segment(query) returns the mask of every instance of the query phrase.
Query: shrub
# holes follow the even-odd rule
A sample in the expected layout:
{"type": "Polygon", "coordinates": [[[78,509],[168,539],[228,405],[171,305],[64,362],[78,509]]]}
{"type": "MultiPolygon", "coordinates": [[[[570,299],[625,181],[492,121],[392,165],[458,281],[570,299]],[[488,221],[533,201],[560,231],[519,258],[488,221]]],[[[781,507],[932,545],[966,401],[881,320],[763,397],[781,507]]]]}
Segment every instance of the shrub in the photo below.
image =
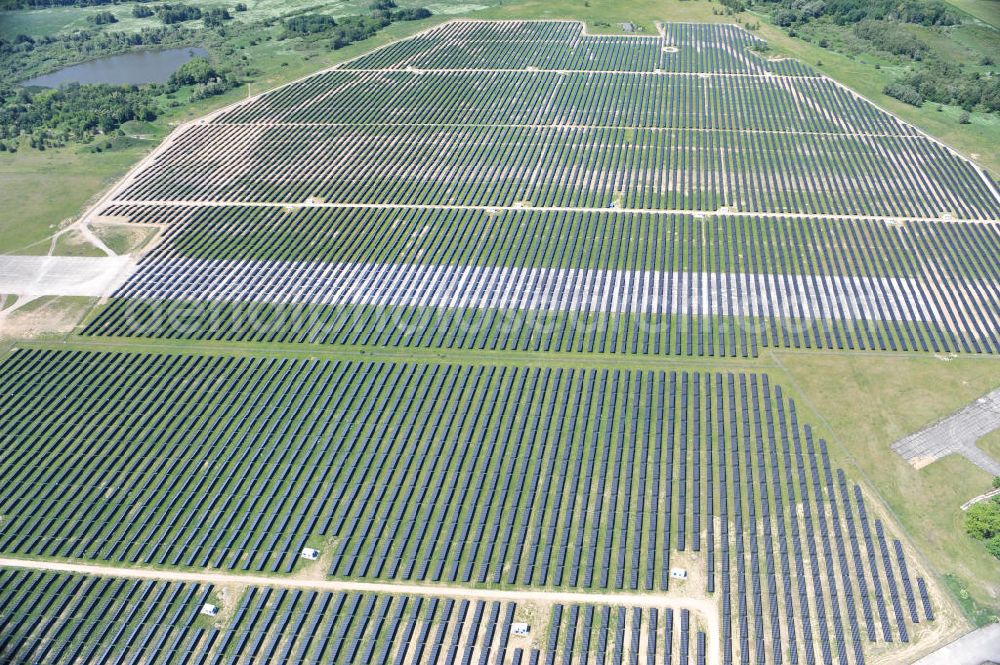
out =
{"type": "Polygon", "coordinates": [[[206,58],[200,57],[196,57],[186,62],[176,71],[169,78],[168,83],[175,87],[206,83],[219,77],[217,72],[206,58]]]}
{"type": "Polygon", "coordinates": [[[232,17],[225,8],[214,8],[202,14],[205,27],[218,27],[222,25],[224,21],[232,19],[232,17]]]}
{"type": "Polygon", "coordinates": [[[866,20],[854,25],[853,31],[856,36],[867,41],[877,49],[897,55],[901,55],[914,59],[921,59],[928,50],[927,45],[900,25],[895,22],[866,20]]]}
{"type": "Polygon", "coordinates": [[[164,24],[168,25],[181,22],[198,19],[202,17],[202,12],[200,8],[181,4],[165,4],[157,7],[156,12],[164,24]]]}
{"type": "Polygon", "coordinates": [[[895,98],[908,104],[918,107],[922,106],[924,100],[920,93],[913,86],[906,83],[899,82],[895,82],[886,85],[883,90],[884,94],[895,98]]]}
{"type": "Polygon", "coordinates": [[[788,27],[798,22],[799,16],[797,12],[793,9],[783,8],[773,14],[772,19],[775,24],[780,27],[788,27]]]}
{"type": "Polygon", "coordinates": [[[406,8],[392,13],[391,16],[392,20],[398,21],[421,20],[430,17],[432,14],[430,10],[420,7],[422,8],[406,8]]]}
{"type": "Polygon", "coordinates": [[[976,540],[985,541],[994,540],[1000,544],[1000,499],[994,497],[993,499],[982,501],[972,506],[966,511],[965,520],[965,528],[968,535],[976,540]]]}
{"type": "Polygon", "coordinates": [[[94,25],[101,25],[112,24],[118,22],[117,17],[109,11],[101,11],[89,16],[87,20],[94,25]]]}
{"type": "Polygon", "coordinates": [[[295,16],[285,20],[284,25],[286,33],[293,35],[307,35],[321,33],[328,31],[335,27],[337,23],[332,17],[321,14],[302,14],[304,15],[295,16]]]}

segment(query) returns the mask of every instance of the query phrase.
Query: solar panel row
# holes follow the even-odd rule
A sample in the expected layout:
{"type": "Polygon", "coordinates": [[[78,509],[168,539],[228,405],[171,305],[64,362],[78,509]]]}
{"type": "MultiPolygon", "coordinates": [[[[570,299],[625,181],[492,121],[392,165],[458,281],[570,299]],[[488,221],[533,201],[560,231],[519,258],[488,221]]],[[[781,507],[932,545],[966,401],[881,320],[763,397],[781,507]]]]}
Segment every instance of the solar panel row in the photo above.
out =
{"type": "Polygon", "coordinates": [[[995,295],[989,276],[1000,278],[995,265],[982,262],[981,255],[995,253],[1000,242],[995,226],[952,222],[893,226],[881,222],[721,216],[702,221],[690,216],[624,212],[508,211],[336,207],[295,209],[216,206],[111,206],[102,213],[110,219],[167,225],[164,239],[88,328],[86,334],[454,348],[548,350],[713,356],[754,356],[768,347],[978,352],[1000,349],[1000,320],[981,303],[995,295]]]}

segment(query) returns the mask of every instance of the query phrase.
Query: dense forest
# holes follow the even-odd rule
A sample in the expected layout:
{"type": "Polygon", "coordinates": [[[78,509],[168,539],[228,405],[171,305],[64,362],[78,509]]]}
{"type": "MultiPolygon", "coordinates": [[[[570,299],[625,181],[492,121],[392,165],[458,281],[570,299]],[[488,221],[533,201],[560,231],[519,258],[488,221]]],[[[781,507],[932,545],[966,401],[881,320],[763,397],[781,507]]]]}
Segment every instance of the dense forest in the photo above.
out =
{"type": "Polygon", "coordinates": [[[0,150],[16,151],[20,136],[28,136],[28,146],[39,149],[61,146],[73,141],[86,142],[99,135],[112,133],[130,120],[152,121],[163,111],[160,98],[175,93],[185,86],[192,86],[191,100],[220,94],[240,83],[231,73],[217,70],[206,58],[193,58],[178,69],[165,84],[130,85],[74,84],[52,89],[0,86],[0,150]]]}
{"type": "MultiPolygon", "coordinates": [[[[334,50],[367,38],[395,21],[418,20],[432,15],[426,8],[398,8],[393,0],[376,0],[363,15],[338,18],[316,13],[293,16],[282,21],[246,22],[232,21],[234,15],[226,8],[203,9],[183,3],[143,3],[92,14],[92,28],[38,38],[22,35],[9,39],[0,38],[0,151],[11,151],[26,146],[41,150],[74,142],[92,143],[99,136],[112,134],[130,120],[152,120],[178,104],[221,94],[244,82],[252,70],[249,61],[231,47],[233,35],[243,34],[254,40],[256,33],[273,26],[283,31],[274,36],[283,39],[309,39],[334,50]],[[203,58],[192,59],[175,72],[166,84],[134,86],[76,85],[53,90],[21,88],[18,83],[33,76],[85,59],[129,51],[135,48],[181,46],[195,43],[212,47],[230,65],[222,69],[203,58]],[[114,30],[115,12],[129,12],[138,18],[157,16],[165,25],[133,32],[114,30]],[[230,20],[236,28],[223,27],[230,20]],[[176,95],[183,87],[185,91],[179,99],[176,95]]],[[[246,3],[235,3],[233,12],[246,11],[246,3]]],[[[44,6],[32,0],[26,0],[29,7],[44,6]]],[[[55,4],[118,4],[84,2],[55,4]]]]}
{"type": "Polygon", "coordinates": [[[430,10],[423,8],[398,8],[394,0],[376,0],[369,8],[370,14],[345,17],[338,22],[331,17],[321,14],[304,14],[288,18],[284,22],[285,31],[281,38],[297,36],[307,36],[328,38],[331,49],[339,49],[372,36],[382,29],[397,21],[420,20],[432,16],[430,10]]]}
{"type": "Polygon", "coordinates": [[[822,48],[833,48],[852,54],[844,45],[851,42],[860,44],[866,52],[889,56],[905,70],[884,88],[883,93],[918,107],[927,102],[958,106],[967,111],[1000,112],[1000,79],[992,69],[994,63],[991,56],[983,55],[978,62],[956,62],[937,53],[921,36],[943,31],[961,24],[964,19],[958,12],[939,0],[785,0],[770,2],[764,1],[760,5],[769,8],[773,22],[795,36],[815,40],[822,48]]]}
{"type": "Polygon", "coordinates": [[[16,150],[16,139],[27,134],[30,147],[41,149],[62,145],[72,140],[85,140],[98,134],[112,132],[129,120],[153,120],[158,116],[151,86],[72,85],[53,90],[33,90],[22,88],[0,88],[0,146],[5,150],[16,150]]]}

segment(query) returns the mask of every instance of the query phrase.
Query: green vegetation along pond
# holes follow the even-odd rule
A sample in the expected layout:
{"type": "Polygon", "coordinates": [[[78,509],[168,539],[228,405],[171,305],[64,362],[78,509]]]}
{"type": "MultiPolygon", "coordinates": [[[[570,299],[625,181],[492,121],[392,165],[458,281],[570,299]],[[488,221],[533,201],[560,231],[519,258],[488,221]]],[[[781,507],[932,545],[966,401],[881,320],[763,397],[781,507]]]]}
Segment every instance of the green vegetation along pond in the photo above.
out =
{"type": "Polygon", "coordinates": [[[205,57],[209,53],[202,47],[185,47],[160,50],[145,50],[101,58],[68,67],[24,81],[22,85],[54,88],[69,83],[92,84],[122,84],[165,83],[171,74],[187,61],[198,56],[205,57]]]}

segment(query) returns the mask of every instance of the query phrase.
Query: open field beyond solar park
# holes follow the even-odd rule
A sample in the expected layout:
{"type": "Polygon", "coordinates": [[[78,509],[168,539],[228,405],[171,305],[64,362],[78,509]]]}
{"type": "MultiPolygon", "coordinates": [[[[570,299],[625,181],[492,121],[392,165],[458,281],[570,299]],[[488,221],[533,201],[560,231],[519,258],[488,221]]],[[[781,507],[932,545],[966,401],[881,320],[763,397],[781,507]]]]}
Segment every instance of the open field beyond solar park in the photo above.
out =
{"type": "MultiPolygon", "coordinates": [[[[56,336],[7,344],[0,368],[0,662],[734,664],[909,663],[970,629],[947,579],[964,580],[980,605],[1000,604],[1000,565],[962,533],[957,505],[988,488],[990,477],[954,455],[916,469],[889,445],[1000,385],[1000,192],[991,176],[955,151],[796,59],[762,57],[759,38],[735,25],[666,22],[638,35],[596,35],[579,22],[454,20],[183,124],[88,211],[75,228],[118,257],[82,321],[56,336]]],[[[2,297],[9,325],[54,303],[2,297]]],[[[40,282],[33,293],[52,297],[74,287],[40,282]]],[[[12,261],[0,275],[14,285],[20,278],[12,261]]]]}

